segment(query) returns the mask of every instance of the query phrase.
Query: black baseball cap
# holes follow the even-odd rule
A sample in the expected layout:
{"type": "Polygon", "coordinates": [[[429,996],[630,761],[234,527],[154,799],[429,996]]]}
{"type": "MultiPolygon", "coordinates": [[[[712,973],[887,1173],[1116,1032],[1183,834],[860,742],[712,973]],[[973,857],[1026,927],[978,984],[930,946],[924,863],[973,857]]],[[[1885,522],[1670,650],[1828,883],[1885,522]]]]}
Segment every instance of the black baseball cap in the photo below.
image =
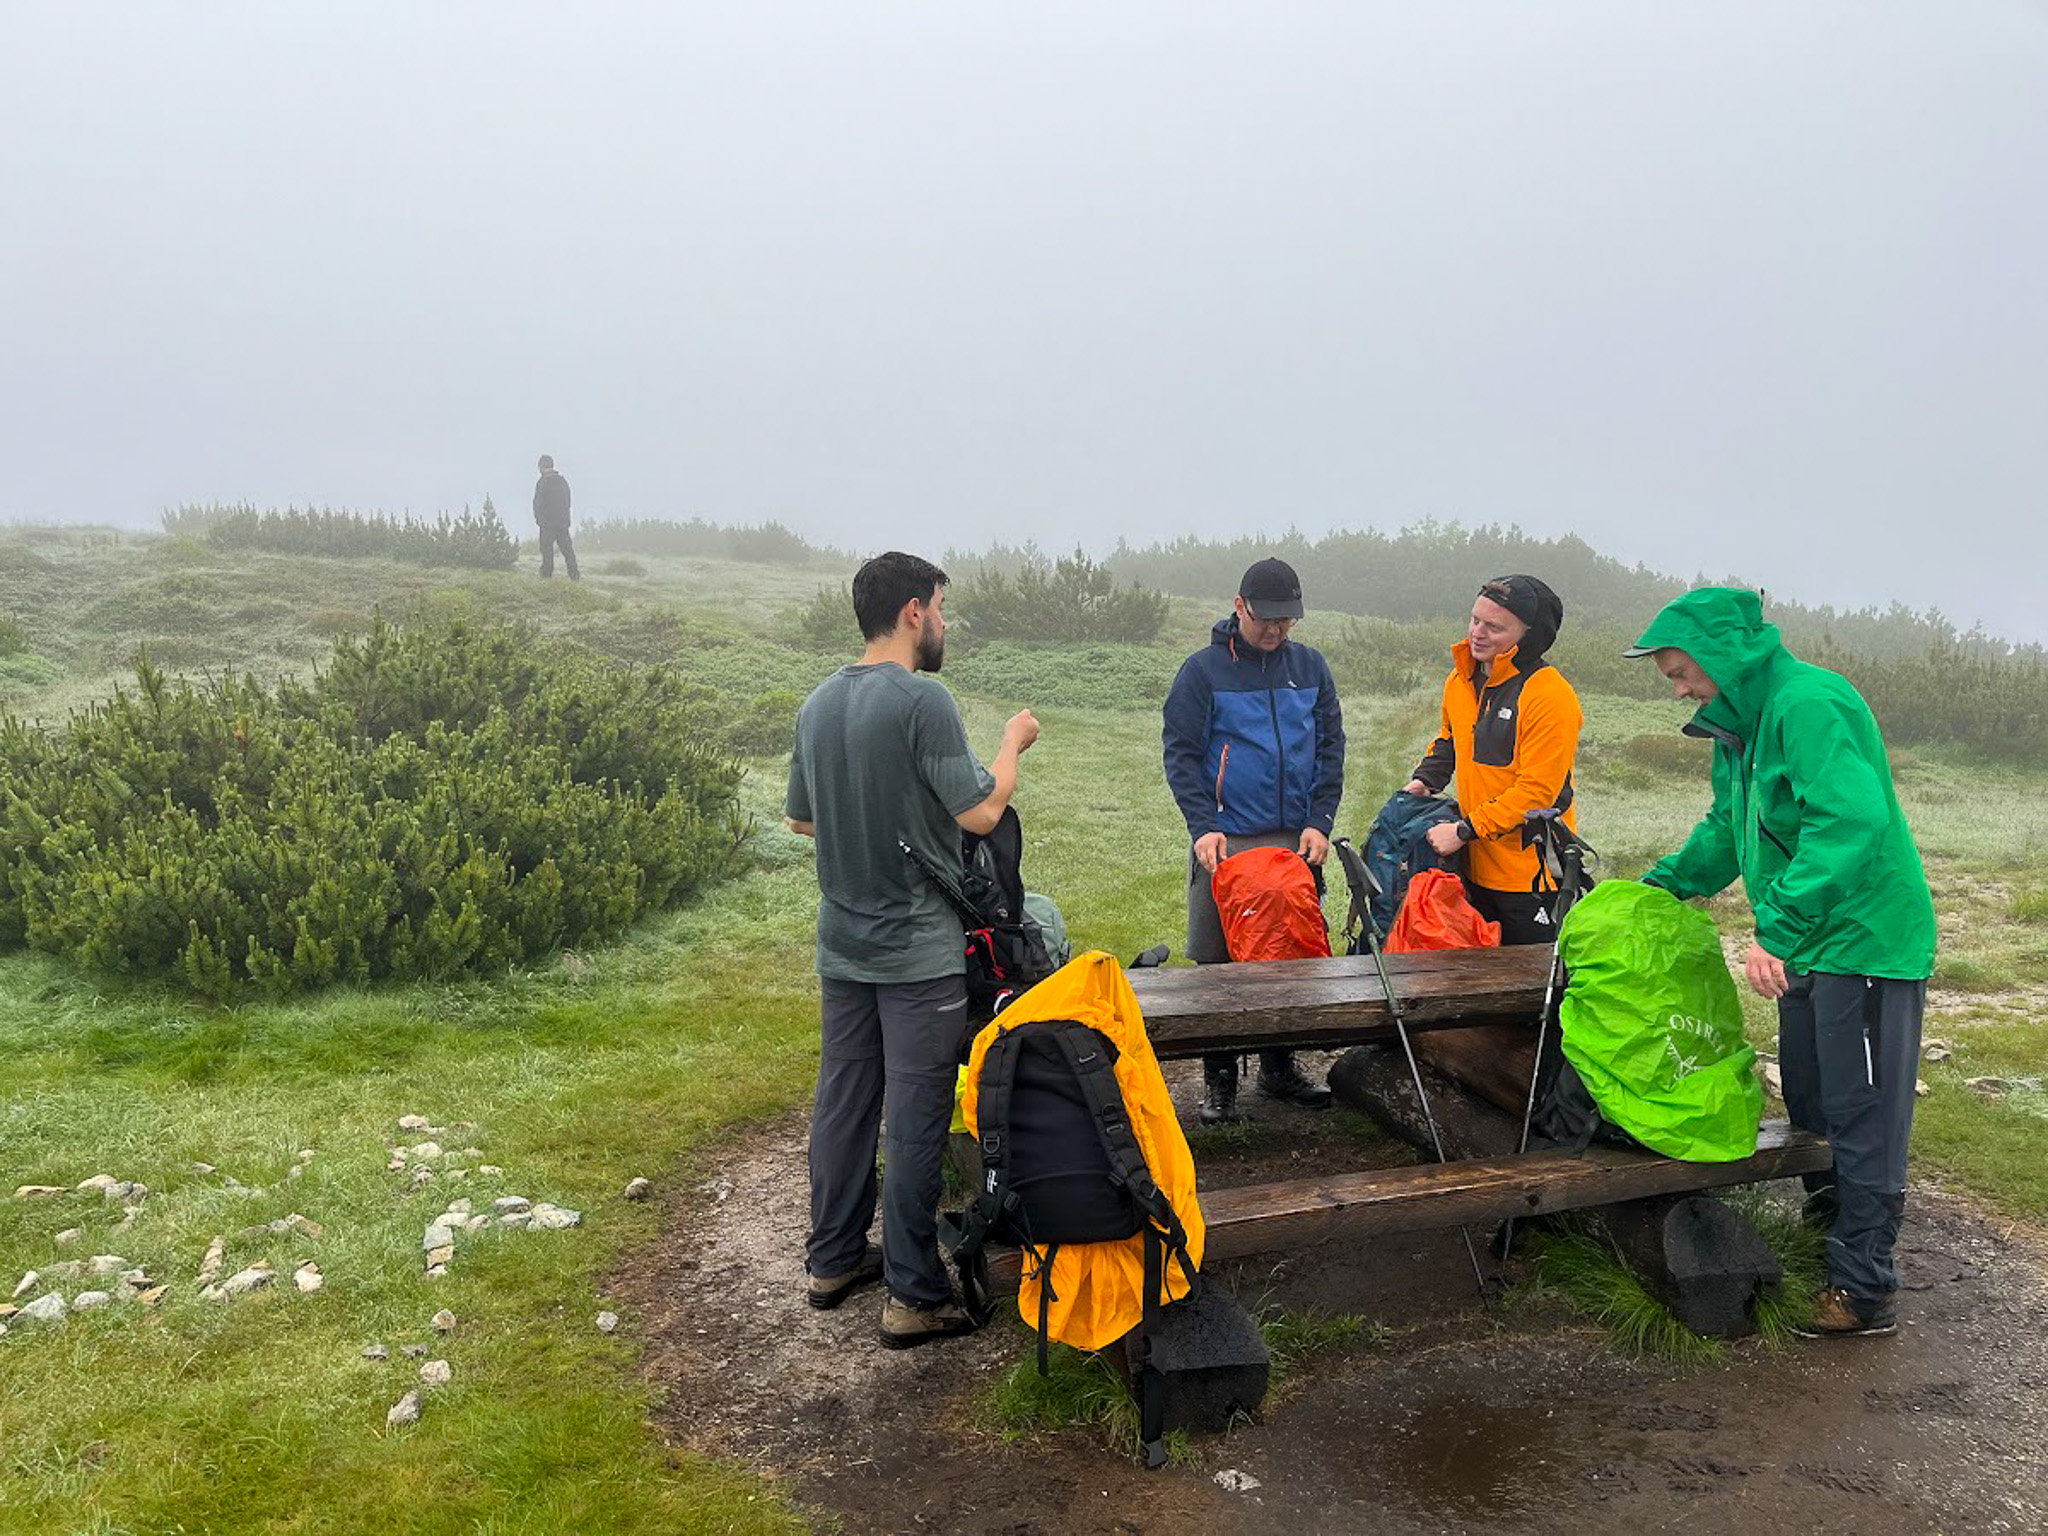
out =
{"type": "Polygon", "coordinates": [[[1254,617],[1260,619],[1300,619],[1304,612],[1299,578],[1291,566],[1278,558],[1268,558],[1256,562],[1246,570],[1240,584],[1239,594],[1244,598],[1254,617]]]}

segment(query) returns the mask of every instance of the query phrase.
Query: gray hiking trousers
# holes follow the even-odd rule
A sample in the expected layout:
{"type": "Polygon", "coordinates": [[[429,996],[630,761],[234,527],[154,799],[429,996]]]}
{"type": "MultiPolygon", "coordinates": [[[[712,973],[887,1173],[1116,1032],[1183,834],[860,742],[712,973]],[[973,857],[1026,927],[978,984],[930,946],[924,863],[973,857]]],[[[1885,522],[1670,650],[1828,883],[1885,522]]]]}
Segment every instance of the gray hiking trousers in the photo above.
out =
{"type": "Polygon", "coordinates": [[[897,1299],[926,1308],[948,1301],[952,1288],[936,1247],[936,1214],[942,1186],[942,1161],[952,1119],[967,998],[962,975],[911,983],[876,984],[821,978],[822,1053],[809,1142],[811,1218],[806,1267],[813,1276],[841,1276],[858,1268],[877,1209],[877,1133],[886,1119],[886,1174],[882,1184],[884,1280],[897,1299]]]}
{"type": "Polygon", "coordinates": [[[1828,1137],[1833,1150],[1833,1174],[1808,1176],[1809,1188],[1824,1189],[1831,1178],[1836,1211],[1826,1246],[1829,1283],[1866,1302],[1887,1297],[1899,1287],[1892,1257],[1904,1212],[1908,1145],[1914,1104],[1927,983],[1816,972],[1790,976],[1790,990],[1779,1000],[1781,1071],[1785,1101],[1794,1126],[1828,1137]]]}
{"type": "MultiPolygon", "coordinates": [[[[1198,965],[1230,962],[1225,933],[1214,898],[1213,878],[1195,857],[1191,843],[1187,903],[1186,957],[1198,965]]],[[[1258,834],[1226,834],[1226,858],[1255,848],[1276,847],[1291,849],[1300,847],[1301,829],[1258,834]]],[[[1285,1048],[1261,1051],[1261,1070],[1274,1077],[1284,1073],[1295,1053],[1285,1048]]],[[[1214,1073],[1235,1071],[1238,1056],[1233,1052],[1204,1056],[1205,1070],[1214,1073]]],[[[1318,870],[1318,892],[1322,889],[1318,870]]]]}

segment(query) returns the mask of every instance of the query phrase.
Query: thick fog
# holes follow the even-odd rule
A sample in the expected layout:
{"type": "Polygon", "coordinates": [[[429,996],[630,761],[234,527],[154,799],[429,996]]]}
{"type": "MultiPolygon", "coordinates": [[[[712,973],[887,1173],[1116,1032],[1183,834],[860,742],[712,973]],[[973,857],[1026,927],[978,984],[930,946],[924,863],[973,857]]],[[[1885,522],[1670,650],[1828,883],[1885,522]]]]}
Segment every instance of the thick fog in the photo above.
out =
{"type": "Polygon", "coordinates": [[[6,9],[11,81],[0,99],[3,519],[152,523],[164,504],[221,498],[428,511],[492,495],[520,531],[537,453],[557,455],[581,513],[779,519],[823,541],[929,550],[1031,536],[1047,546],[1455,519],[1580,534],[1608,552],[1678,572],[1737,573],[1808,602],[1927,604],[2009,635],[2048,640],[2040,580],[2048,533],[2048,8],[2038,3],[1336,3],[440,4],[90,6],[17,2],[6,9]]]}

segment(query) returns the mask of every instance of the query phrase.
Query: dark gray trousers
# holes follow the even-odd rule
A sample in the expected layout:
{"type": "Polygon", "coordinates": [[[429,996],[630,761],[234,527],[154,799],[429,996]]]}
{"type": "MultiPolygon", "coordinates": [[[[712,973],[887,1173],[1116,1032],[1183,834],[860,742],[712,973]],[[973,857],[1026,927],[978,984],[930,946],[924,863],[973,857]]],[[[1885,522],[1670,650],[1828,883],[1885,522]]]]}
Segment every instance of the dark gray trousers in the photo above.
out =
{"type": "Polygon", "coordinates": [[[1914,1104],[1927,983],[1817,972],[1791,976],[1790,990],[1779,1000],[1781,1076],[1789,1116],[1796,1126],[1829,1137],[1834,1159],[1832,1178],[1836,1211],[1826,1246],[1830,1284],[1865,1302],[1888,1297],[1899,1285],[1892,1257],[1904,1211],[1908,1145],[1914,1104]]]}
{"type": "Polygon", "coordinates": [[[571,581],[581,579],[570,528],[542,525],[539,529],[539,540],[541,552],[541,576],[547,578],[553,575],[555,550],[559,548],[564,559],[566,573],[571,581]]]}
{"type": "Polygon", "coordinates": [[[886,1118],[886,1176],[882,1182],[884,1279],[891,1294],[924,1308],[948,1301],[952,1291],[936,1245],[936,1211],[942,1187],[942,1165],[954,1104],[967,997],[964,978],[957,975],[913,983],[876,984],[821,978],[822,1053],[809,1142],[811,1218],[806,1267],[815,1276],[834,1277],[858,1268],[877,1209],[877,1132],[886,1118]]]}

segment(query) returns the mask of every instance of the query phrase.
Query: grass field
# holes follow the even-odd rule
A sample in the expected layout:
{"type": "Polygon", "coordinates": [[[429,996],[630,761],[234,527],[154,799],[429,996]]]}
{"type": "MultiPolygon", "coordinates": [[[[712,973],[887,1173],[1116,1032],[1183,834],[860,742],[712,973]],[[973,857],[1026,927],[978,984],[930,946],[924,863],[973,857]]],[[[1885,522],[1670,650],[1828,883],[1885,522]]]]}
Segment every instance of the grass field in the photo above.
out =
{"type": "MultiPolygon", "coordinates": [[[[760,760],[743,789],[759,825],[747,874],[602,951],[562,955],[488,983],[333,992],[288,1003],[209,1008],[165,986],[111,982],[33,955],[0,955],[0,1182],[71,1186],[102,1171],[151,1188],[130,1230],[98,1196],[0,1201],[0,1286],[61,1258],[117,1253],[172,1288],[154,1311],[132,1303],[0,1337],[0,1530],[495,1531],[784,1530],[802,1522],[769,1488],[738,1471],[666,1452],[647,1426],[628,1319],[615,1338],[596,1332],[600,1275],[655,1232],[660,1207],[620,1201],[627,1178],[644,1173],[664,1188],[707,1175],[736,1131],[803,1103],[815,1069],[809,846],[780,829],[781,763],[760,760]],[[569,1232],[484,1231],[464,1240],[446,1280],[423,1279],[419,1231],[447,1200],[514,1194],[582,1209],[584,1226],[569,1232]],[[415,1112],[501,1170],[410,1195],[385,1160],[415,1112]],[[229,1265],[318,1259],[327,1288],[301,1296],[286,1282],[232,1305],[201,1298],[192,1280],[213,1234],[229,1235],[229,1265]],[[398,1346],[435,1338],[427,1319],[446,1306],[459,1324],[434,1350],[455,1369],[415,1427],[386,1432],[384,1411],[412,1381],[398,1346]],[[324,1237],[242,1232],[295,1211],[325,1225],[324,1237]],[[381,1341],[395,1358],[375,1365],[359,1351],[381,1341]]],[[[773,690],[804,691],[844,658],[783,643],[788,612],[845,570],[594,558],[585,582],[220,554],[191,542],[0,530],[0,617],[19,626],[0,664],[0,709],[58,717],[119,683],[139,646],[173,669],[301,670],[317,664],[334,636],[422,602],[520,619],[623,660],[668,661],[741,702],[773,690]]],[[[1897,763],[1900,788],[1935,877],[1944,941],[1929,1034],[1950,1040],[1955,1055],[1927,1069],[1916,1146],[1919,1170],[2025,1222],[2048,1222],[2042,999],[2048,996],[2048,776],[1915,753],[1897,763]],[[1995,1096],[1965,1086],[1983,1076],[2027,1080],[1995,1096]]],[[[1060,901],[1078,944],[1122,955],[1179,935],[1186,843],[1160,774],[1157,706],[1180,658],[1202,639],[1211,615],[1183,601],[1157,647],[981,647],[947,661],[975,743],[991,752],[1001,720],[1019,704],[1037,708],[1045,729],[1022,774],[1028,878],[1060,901]]],[[[1631,875],[1681,838],[1705,802],[1704,767],[1674,735],[1681,707],[1592,697],[1579,778],[1583,828],[1614,874],[1631,875]]],[[[1357,836],[1433,730],[1431,695],[1346,696],[1352,748],[1342,829],[1357,836]]],[[[1751,1001],[1754,1038],[1769,1050],[1770,1010],[1751,1001]]],[[[1739,900],[1712,908],[1732,931],[1743,925],[1739,900]]]]}

